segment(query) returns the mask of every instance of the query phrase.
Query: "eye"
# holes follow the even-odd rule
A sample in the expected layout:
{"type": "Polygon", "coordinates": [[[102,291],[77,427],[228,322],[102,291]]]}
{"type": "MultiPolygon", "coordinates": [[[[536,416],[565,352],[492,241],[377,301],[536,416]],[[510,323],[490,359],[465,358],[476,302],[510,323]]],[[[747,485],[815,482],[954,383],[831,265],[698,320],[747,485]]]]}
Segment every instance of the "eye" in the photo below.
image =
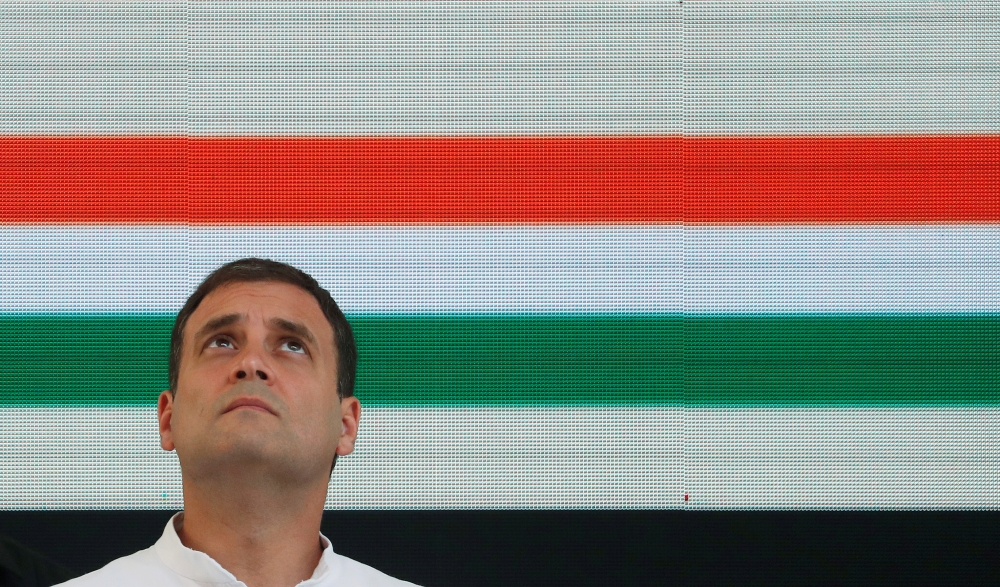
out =
{"type": "Polygon", "coordinates": [[[305,354],[305,350],[304,345],[300,342],[296,340],[289,340],[284,343],[281,347],[287,347],[291,352],[305,354]]]}
{"type": "Polygon", "coordinates": [[[208,347],[221,348],[233,348],[232,342],[229,338],[220,336],[210,340],[208,347]]]}

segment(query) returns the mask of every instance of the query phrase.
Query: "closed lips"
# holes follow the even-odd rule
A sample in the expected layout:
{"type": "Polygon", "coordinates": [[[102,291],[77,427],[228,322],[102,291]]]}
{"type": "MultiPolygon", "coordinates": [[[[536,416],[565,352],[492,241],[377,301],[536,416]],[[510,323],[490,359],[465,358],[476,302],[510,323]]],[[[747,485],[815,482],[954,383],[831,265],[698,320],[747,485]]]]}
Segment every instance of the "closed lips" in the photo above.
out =
{"type": "Polygon", "coordinates": [[[274,410],[264,401],[256,398],[239,398],[235,400],[227,407],[226,412],[228,412],[240,407],[247,406],[261,408],[272,414],[276,415],[274,410]]]}

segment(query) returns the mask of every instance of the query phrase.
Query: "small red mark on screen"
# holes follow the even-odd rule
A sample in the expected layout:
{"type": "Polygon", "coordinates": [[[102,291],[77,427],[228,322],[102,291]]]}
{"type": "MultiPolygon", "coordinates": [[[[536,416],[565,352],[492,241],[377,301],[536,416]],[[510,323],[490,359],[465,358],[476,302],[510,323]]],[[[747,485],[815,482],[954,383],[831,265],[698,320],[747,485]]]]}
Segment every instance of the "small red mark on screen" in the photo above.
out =
{"type": "Polygon", "coordinates": [[[689,496],[686,492],[684,495],[684,500],[687,501],[689,500],[689,496]]]}

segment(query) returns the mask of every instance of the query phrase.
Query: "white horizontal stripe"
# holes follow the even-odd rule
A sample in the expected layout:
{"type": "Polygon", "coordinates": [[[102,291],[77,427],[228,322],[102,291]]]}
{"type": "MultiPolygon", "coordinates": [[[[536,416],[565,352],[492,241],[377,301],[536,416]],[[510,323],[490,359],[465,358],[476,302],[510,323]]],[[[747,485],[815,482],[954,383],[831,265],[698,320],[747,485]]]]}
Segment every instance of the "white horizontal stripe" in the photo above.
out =
{"type": "Polygon", "coordinates": [[[205,276],[223,263],[250,255],[288,262],[313,275],[333,296],[345,313],[386,312],[519,312],[596,311],[660,312],[681,309],[681,233],[662,227],[217,227],[142,226],[136,227],[0,226],[0,311],[177,311],[205,276]]]}
{"type": "Polygon", "coordinates": [[[711,509],[993,509],[1000,507],[1000,408],[832,408],[801,408],[791,409],[689,410],[685,412],[684,455],[689,507],[711,509]]]}
{"type": "Polygon", "coordinates": [[[985,134],[1000,131],[1000,34],[1000,4],[992,2],[901,1],[885,2],[702,2],[684,2],[684,71],[685,131],[689,134],[985,134]]]}
{"type": "Polygon", "coordinates": [[[994,2],[930,2],[917,0],[886,3],[826,2],[546,2],[417,2],[101,3],[4,3],[0,9],[0,134],[390,135],[635,134],[975,134],[1000,132],[1000,7],[994,2]]]}
{"type": "MultiPolygon", "coordinates": [[[[363,410],[360,437],[354,454],[338,459],[328,494],[327,508],[657,508],[682,501],[681,425],[679,409],[396,409],[374,408],[363,410]]],[[[160,449],[155,408],[53,408],[31,409],[0,408],[0,473],[3,479],[0,509],[153,509],[182,507],[181,475],[176,453],[160,449]]]]}
{"type": "Polygon", "coordinates": [[[666,134],[671,117],[679,132],[680,76],[667,76],[665,66],[679,73],[680,60],[668,61],[668,45],[680,56],[680,14],[662,3],[382,2],[217,2],[213,1],[102,6],[53,4],[6,7],[0,14],[0,133],[17,134],[365,134],[666,134]]]}
{"type": "Polygon", "coordinates": [[[1000,310],[1000,225],[852,226],[705,226],[684,228],[684,311],[697,313],[898,312],[995,312],[1000,310]]]}
{"type": "Polygon", "coordinates": [[[396,312],[685,312],[691,313],[1000,312],[1000,225],[870,226],[658,226],[305,227],[43,226],[0,226],[0,312],[176,312],[200,281],[220,264],[246,256],[260,256],[292,263],[317,278],[347,313],[396,312]]]}
{"type": "MultiPolygon", "coordinates": [[[[1000,408],[741,409],[683,410],[677,408],[479,409],[376,408],[365,411],[356,453],[339,461],[327,497],[327,508],[535,508],[866,509],[996,509],[1000,504],[997,476],[999,461],[1000,408]]],[[[0,509],[182,508],[180,472],[176,454],[160,450],[154,408],[5,408],[0,410],[0,467],[4,480],[0,509]]]]}

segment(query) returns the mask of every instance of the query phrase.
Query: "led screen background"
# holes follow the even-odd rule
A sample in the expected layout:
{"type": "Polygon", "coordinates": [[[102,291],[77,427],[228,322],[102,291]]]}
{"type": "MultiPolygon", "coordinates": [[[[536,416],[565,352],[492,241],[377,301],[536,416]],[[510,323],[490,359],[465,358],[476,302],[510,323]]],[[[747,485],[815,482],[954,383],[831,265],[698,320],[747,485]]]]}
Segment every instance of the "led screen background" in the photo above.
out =
{"type": "Polygon", "coordinates": [[[360,353],[357,393],[364,407],[357,452],[337,463],[326,507],[333,509],[634,509],[989,509],[997,507],[997,343],[1000,242],[997,10],[980,5],[919,2],[860,6],[846,3],[444,3],[376,3],[4,4],[0,9],[0,332],[0,439],[1,509],[181,509],[182,498],[177,457],[159,448],[154,401],[166,384],[167,349],[173,316],[206,273],[229,260],[258,255],[295,264],[328,288],[355,327],[360,353]]]}

